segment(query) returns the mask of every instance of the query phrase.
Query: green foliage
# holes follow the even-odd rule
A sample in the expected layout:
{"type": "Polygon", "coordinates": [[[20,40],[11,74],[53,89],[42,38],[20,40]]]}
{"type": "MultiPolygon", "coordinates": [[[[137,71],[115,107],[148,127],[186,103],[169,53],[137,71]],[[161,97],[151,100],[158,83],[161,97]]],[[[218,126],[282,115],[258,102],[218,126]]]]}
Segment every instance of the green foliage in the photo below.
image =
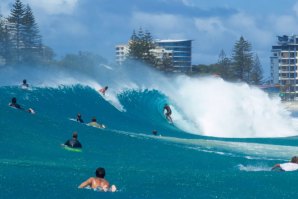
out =
{"type": "Polygon", "coordinates": [[[257,85],[260,84],[263,78],[263,72],[262,68],[258,55],[255,55],[252,69],[251,74],[251,79],[250,83],[253,84],[257,85]]]}
{"type": "Polygon", "coordinates": [[[227,57],[225,52],[223,51],[225,50],[221,50],[217,64],[219,68],[218,69],[218,75],[219,75],[224,79],[229,80],[233,79],[233,77],[231,69],[232,65],[231,60],[227,57]]]}
{"type": "Polygon", "coordinates": [[[239,40],[235,43],[234,48],[232,54],[232,74],[233,78],[250,83],[251,77],[251,72],[253,64],[253,54],[251,51],[251,44],[247,41],[241,36],[239,40]]]}
{"type": "Polygon", "coordinates": [[[15,2],[12,6],[12,8],[9,16],[5,19],[1,17],[0,20],[0,53],[1,59],[5,59],[5,64],[9,65],[28,64],[32,65],[36,64],[40,64],[49,63],[49,58],[53,58],[54,53],[50,48],[42,45],[42,39],[39,33],[39,29],[34,17],[33,12],[28,4],[26,8],[20,0],[15,0],[15,2]]]}
{"type": "Polygon", "coordinates": [[[141,28],[140,27],[138,34],[136,34],[135,29],[133,32],[131,38],[129,42],[129,47],[128,60],[132,60],[142,62],[149,65],[155,66],[157,62],[156,58],[150,53],[150,49],[154,49],[155,47],[155,45],[152,37],[150,32],[146,31],[145,34],[141,28]]]}

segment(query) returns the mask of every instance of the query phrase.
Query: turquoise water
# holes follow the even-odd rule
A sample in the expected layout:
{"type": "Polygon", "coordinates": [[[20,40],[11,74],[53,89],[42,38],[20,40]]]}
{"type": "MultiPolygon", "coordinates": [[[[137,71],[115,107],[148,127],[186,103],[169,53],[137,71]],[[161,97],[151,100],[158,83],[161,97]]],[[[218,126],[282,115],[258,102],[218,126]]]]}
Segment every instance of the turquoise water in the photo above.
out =
{"type": "Polygon", "coordinates": [[[296,187],[298,172],[271,172],[270,168],[277,163],[285,162],[297,153],[297,137],[261,138],[219,138],[189,133],[168,123],[163,117],[162,108],[165,102],[169,100],[163,93],[157,90],[128,90],[117,94],[118,101],[123,107],[123,111],[108,102],[91,87],[76,85],[77,86],[42,87],[25,90],[21,89],[17,86],[0,86],[0,122],[1,126],[0,135],[0,180],[1,198],[143,198],[295,198],[297,194],[296,187]],[[81,182],[94,175],[96,167],[104,167],[106,171],[106,177],[111,184],[115,184],[118,188],[117,193],[106,193],[77,188],[81,182]],[[70,138],[73,131],[77,131],[83,147],[83,153],[77,153],[64,150],[60,145],[70,138]],[[91,127],[68,120],[74,117],[79,111],[84,119],[87,123],[94,116],[108,127],[104,130],[91,127]],[[26,108],[32,107],[36,111],[35,115],[11,108],[7,105],[12,97],[17,97],[19,104],[26,108]],[[162,136],[152,136],[151,131],[157,129],[162,136]]]}

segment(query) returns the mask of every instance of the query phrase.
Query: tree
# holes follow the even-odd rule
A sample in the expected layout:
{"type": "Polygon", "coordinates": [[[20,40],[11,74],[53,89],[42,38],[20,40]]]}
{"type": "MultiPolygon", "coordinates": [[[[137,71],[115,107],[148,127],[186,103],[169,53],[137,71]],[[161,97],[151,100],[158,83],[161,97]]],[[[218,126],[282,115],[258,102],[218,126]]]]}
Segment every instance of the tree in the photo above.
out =
{"type": "Polygon", "coordinates": [[[0,65],[9,64],[11,59],[12,53],[12,45],[10,39],[9,31],[8,30],[6,18],[5,20],[1,15],[0,18],[0,53],[1,63],[0,65]]]}
{"type": "Polygon", "coordinates": [[[146,31],[144,35],[142,28],[140,28],[138,34],[136,34],[135,29],[133,32],[129,42],[129,48],[128,59],[130,60],[134,60],[142,62],[150,65],[155,66],[156,62],[157,62],[155,57],[150,53],[150,50],[155,48],[155,44],[154,43],[151,35],[150,32],[146,31]]]}
{"type": "Polygon", "coordinates": [[[232,67],[233,77],[242,81],[249,83],[250,81],[251,72],[253,63],[253,55],[251,51],[251,44],[247,41],[241,36],[239,40],[235,43],[232,55],[232,67]]]}
{"type": "Polygon", "coordinates": [[[37,24],[33,15],[33,13],[29,5],[27,5],[23,19],[23,23],[24,27],[23,33],[24,53],[23,51],[24,57],[24,61],[29,63],[36,62],[36,59],[40,59],[42,55],[42,46],[41,37],[39,33],[39,29],[37,24]]]}
{"type": "Polygon", "coordinates": [[[218,67],[219,74],[222,78],[227,80],[230,79],[231,79],[231,61],[230,59],[226,57],[226,54],[223,49],[222,49],[219,55],[218,61],[217,64],[219,68],[218,67]]]}
{"type": "Polygon", "coordinates": [[[8,29],[11,35],[12,39],[12,43],[13,43],[16,55],[16,62],[19,63],[20,61],[20,51],[22,47],[23,49],[24,44],[22,43],[24,28],[24,23],[23,19],[24,17],[25,11],[23,3],[19,0],[16,0],[14,4],[9,17],[8,16],[8,20],[9,24],[8,29]]]}
{"type": "Polygon", "coordinates": [[[258,55],[256,54],[254,58],[253,66],[252,68],[251,75],[251,79],[250,83],[257,85],[259,85],[260,84],[262,79],[263,79],[263,72],[262,68],[258,55]]]}

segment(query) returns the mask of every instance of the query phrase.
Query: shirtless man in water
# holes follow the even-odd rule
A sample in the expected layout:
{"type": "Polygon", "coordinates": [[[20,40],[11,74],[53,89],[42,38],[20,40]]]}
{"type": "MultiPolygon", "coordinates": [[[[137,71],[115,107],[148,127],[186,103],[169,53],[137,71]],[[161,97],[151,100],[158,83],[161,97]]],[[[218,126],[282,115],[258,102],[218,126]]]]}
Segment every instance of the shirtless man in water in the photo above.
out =
{"type": "Polygon", "coordinates": [[[89,186],[93,189],[97,189],[99,188],[106,192],[107,191],[115,192],[116,190],[116,186],[114,185],[110,186],[109,182],[105,179],[104,180],[105,174],[105,169],[103,168],[97,168],[95,173],[96,175],[96,177],[91,177],[84,182],[79,186],[79,188],[83,188],[89,186]]]}

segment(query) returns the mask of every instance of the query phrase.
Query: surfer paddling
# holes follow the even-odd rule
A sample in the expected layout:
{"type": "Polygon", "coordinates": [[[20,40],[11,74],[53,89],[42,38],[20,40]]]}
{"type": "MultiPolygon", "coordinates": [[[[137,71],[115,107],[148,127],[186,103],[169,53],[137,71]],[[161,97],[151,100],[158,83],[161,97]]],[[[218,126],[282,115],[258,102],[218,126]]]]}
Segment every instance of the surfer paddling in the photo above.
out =
{"type": "Polygon", "coordinates": [[[298,170],[298,158],[297,156],[293,156],[290,161],[291,162],[280,164],[278,164],[274,165],[272,169],[270,170],[274,170],[278,169],[276,170],[287,171],[293,171],[298,170]]]}
{"type": "MultiPolygon", "coordinates": [[[[21,107],[17,102],[16,96],[15,98],[14,96],[11,100],[11,103],[9,103],[9,106],[17,109],[23,110],[25,109],[21,107]]],[[[30,108],[26,111],[32,114],[35,114],[35,111],[31,108],[30,108]]]]}
{"type": "Polygon", "coordinates": [[[106,192],[108,191],[115,192],[117,189],[115,185],[110,186],[110,183],[104,178],[105,176],[105,169],[100,167],[96,169],[95,173],[96,177],[91,177],[82,183],[78,188],[84,188],[88,186],[92,188],[93,189],[98,189],[102,190],[106,192]]]}

